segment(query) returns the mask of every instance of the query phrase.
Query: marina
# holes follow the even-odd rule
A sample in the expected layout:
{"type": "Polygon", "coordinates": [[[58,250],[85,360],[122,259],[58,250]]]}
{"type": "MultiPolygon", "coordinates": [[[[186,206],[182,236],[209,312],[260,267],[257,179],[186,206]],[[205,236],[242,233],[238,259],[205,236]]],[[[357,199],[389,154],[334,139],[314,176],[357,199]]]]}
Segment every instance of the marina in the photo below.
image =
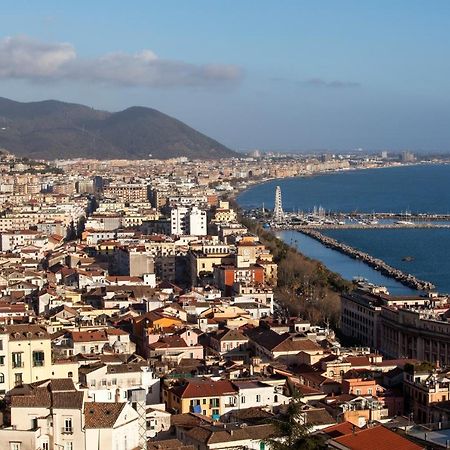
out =
{"type": "MultiPolygon", "coordinates": [[[[322,207],[315,206],[309,211],[284,211],[281,190],[280,186],[276,186],[273,212],[263,207],[247,210],[245,214],[252,219],[262,224],[264,228],[273,230],[278,236],[280,232],[298,232],[315,240],[327,248],[345,255],[366,265],[372,269],[412,290],[428,291],[433,290],[437,287],[431,282],[414,275],[405,270],[400,270],[382,259],[325,234],[327,230],[379,230],[426,229],[450,229],[450,214],[442,213],[425,213],[405,211],[395,212],[349,212],[327,211],[322,207]]],[[[415,258],[407,254],[400,260],[404,262],[414,262],[415,258]]]]}

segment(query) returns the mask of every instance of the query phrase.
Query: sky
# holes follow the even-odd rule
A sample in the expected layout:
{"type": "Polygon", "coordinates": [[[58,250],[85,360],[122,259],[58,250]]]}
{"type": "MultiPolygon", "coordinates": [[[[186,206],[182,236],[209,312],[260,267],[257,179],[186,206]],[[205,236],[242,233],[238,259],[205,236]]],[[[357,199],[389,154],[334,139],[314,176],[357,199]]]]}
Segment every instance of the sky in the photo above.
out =
{"type": "Polygon", "coordinates": [[[90,0],[62,1],[3,0],[0,18],[0,96],[22,101],[54,99],[85,104],[96,108],[117,111],[135,105],[152,107],[177,118],[234,149],[244,151],[255,149],[284,151],[351,150],[400,150],[450,152],[450,2],[446,0],[226,0],[90,0]]]}

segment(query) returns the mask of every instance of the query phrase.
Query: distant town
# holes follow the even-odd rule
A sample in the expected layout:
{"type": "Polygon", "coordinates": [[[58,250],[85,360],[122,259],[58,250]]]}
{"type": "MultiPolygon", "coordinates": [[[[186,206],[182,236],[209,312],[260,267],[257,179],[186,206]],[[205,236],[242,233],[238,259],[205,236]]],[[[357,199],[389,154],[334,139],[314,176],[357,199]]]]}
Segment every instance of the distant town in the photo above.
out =
{"type": "MultiPolygon", "coordinates": [[[[44,161],[0,153],[0,393],[1,405],[0,449],[19,450],[164,449],[168,450],[271,449],[301,435],[305,449],[367,449],[367,442],[384,442],[384,449],[409,450],[450,448],[450,306],[448,297],[435,292],[432,285],[399,272],[403,282],[422,290],[415,296],[392,296],[386,287],[359,280],[342,280],[311,261],[302,263],[301,255],[274,237],[272,228],[310,228],[333,226],[375,226],[375,217],[327,217],[323,210],[303,214],[283,211],[281,190],[274,192],[275,208],[243,211],[235,201],[238,194],[253,185],[275,179],[382,167],[450,162],[446,156],[421,156],[408,151],[397,152],[302,155],[264,153],[256,150],[240,157],[215,160],[166,159],[126,160],[81,159],[44,161]],[[300,272],[304,263],[310,273],[300,272]],[[279,423],[293,424],[290,430],[279,423]]],[[[392,217],[389,225],[406,226],[401,217],[392,217]]]]}

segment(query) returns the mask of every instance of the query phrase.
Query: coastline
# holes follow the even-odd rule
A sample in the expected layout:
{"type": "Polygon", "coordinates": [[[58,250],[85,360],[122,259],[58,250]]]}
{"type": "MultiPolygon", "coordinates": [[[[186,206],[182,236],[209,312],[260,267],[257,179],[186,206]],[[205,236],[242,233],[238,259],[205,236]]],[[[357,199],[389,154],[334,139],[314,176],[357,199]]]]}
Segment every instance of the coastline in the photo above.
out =
{"type": "MultiPolygon", "coordinates": [[[[400,283],[409,288],[421,291],[434,289],[435,287],[431,282],[418,279],[414,275],[404,272],[389,265],[380,259],[323,235],[316,230],[307,230],[309,231],[298,230],[303,233],[320,242],[320,244],[330,248],[334,251],[342,253],[350,258],[359,260],[370,268],[376,270],[385,276],[400,283]]],[[[233,199],[240,208],[238,197],[248,190],[256,186],[271,182],[275,180],[280,180],[320,176],[339,173],[362,170],[395,168],[417,166],[444,165],[448,165],[448,162],[424,162],[371,167],[361,167],[345,170],[330,170],[308,174],[298,175],[294,177],[284,177],[259,180],[244,188],[238,189],[233,193],[233,199]]],[[[326,266],[326,263],[312,257],[316,261],[326,266]]],[[[299,250],[294,249],[306,257],[299,250]]]]}
{"type": "Polygon", "coordinates": [[[373,170],[407,167],[426,165],[446,165],[450,164],[449,162],[433,162],[422,162],[398,164],[390,164],[382,166],[355,167],[353,168],[343,169],[327,170],[304,174],[299,174],[294,176],[278,177],[265,178],[260,180],[256,180],[253,182],[249,182],[246,187],[239,187],[234,189],[229,199],[234,200],[237,204],[237,197],[247,191],[257,186],[266,184],[273,181],[280,180],[286,180],[300,178],[310,178],[318,176],[322,176],[352,172],[360,171],[373,170]]]}
{"type": "Polygon", "coordinates": [[[391,266],[384,261],[369,254],[356,249],[353,247],[342,243],[333,238],[324,235],[317,230],[309,229],[298,229],[297,231],[317,240],[322,244],[346,255],[354,259],[358,259],[367,265],[387,276],[397,281],[410,288],[423,291],[427,291],[435,289],[435,287],[431,282],[419,279],[413,275],[402,271],[391,266]]]}

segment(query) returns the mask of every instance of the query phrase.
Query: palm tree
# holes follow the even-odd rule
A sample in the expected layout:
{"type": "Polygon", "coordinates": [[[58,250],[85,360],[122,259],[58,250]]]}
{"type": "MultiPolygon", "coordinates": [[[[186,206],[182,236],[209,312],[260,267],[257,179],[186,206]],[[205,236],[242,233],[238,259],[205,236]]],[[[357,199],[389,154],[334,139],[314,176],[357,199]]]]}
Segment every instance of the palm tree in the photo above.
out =
{"type": "Polygon", "coordinates": [[[304,405],[301,400],[301,394],[296,390],[294,390],[290,403],[288,404],[286,412],[280,416],[269,420],[274,428],[274,437],[266,439],[265,443],[270,450],[322,450],[326,448],[322,439],[318,436],[311,435],[311,425],[307,424],[305,413],[303,409],[304,405]]]}

